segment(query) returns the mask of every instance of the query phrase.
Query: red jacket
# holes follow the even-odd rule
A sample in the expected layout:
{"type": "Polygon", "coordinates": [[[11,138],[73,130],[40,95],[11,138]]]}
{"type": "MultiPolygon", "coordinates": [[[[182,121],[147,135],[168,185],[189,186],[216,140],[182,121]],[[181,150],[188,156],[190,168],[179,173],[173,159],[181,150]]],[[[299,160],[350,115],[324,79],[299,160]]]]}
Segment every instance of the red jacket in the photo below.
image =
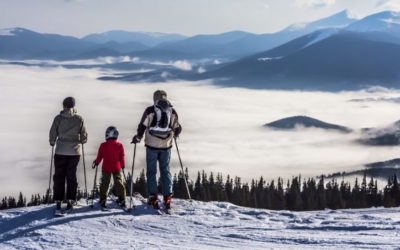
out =
{"type": "Polygon", "coordinates": [[[114,139],[110,139],[105,142],[101,144],[98,153],[95,163],[98,166],[103,159],[102,171],[107,173],[111,173],[120,171],[121,169],[125,167],[125,157],[123,145],[116,140],[114,139]]]}

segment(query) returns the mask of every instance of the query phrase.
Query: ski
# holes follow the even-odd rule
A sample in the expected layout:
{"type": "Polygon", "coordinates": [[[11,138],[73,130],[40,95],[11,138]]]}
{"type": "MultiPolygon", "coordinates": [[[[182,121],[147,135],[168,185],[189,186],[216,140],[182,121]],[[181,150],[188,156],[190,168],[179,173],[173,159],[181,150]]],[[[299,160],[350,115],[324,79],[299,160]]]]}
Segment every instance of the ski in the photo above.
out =
{"type": "Polygon", "coordinates": [[[163,203],[162,201],[158,200],[157,203],[158,204],[156,208],[152,206],[149,205],[149,207],[153,208],[157,213],[159,215],[171,215],[172,213],[171,209],[167,209],[163,203]]]}
{"type": "Polygon", "coordinates": [[[63,211],[61,210],[55,210],[54,215],[56,217],[64,217],[65,215],[63,211]]]}
{"type": "Polygon", "coordinates": [[[110,211],[110,209],[106,207],[102,207],[101,210],[102,212],[106,212],[110,211]]]}

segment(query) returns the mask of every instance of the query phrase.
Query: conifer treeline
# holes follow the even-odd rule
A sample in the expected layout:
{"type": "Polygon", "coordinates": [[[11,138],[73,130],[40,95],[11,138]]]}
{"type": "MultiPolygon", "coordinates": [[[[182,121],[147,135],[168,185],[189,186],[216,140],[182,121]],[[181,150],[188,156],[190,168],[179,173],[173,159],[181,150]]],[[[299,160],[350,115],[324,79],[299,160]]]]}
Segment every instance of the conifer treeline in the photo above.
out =
{"type": "MultiPolygon", "coordinates": [[[[276,181],[266,182],[263,177],[257,180],[253,180],[249,183],[243,182],[240,177],[230,177],[229,175],[224,179],[220,172],[215,175],[212,171],[209,175],[203,171],[198,173],[195,181],[189,180],[189,190],[193,199],[203,201],[225,201],[241,206],[279,210],[307,211],[312,210],[332,209],[365,208],[382,206],[387,207],[395,207],[400,206],[400,188],[396,174],[387,180],[389,181],[382,191],[378,189],[377,180],[372,177],[368,179],[365,174],[360,183],[357,177],[353,186],[348,182],[342,181],[339,183],[335,178],[327,182],[322,175],[318,180],[311,178],[302,180],[300,176],[294,177],[285,183],[281,177],[276,181]]],[[[18,199],[11,197],[4,197],[0,205],[0,209],[39,205],[52,202],[49,194],[43,195],[32,195],[30,202],[26,204],[26,198],[20,193],[18,199]]],[[[174,198],[178,198],[187,199],[184,177],[184,173],[180,172],[173,179],[174,198]]],[[[146,186],[147,182],[144,170],[142,170],[134,183],[133,190],[140,193],[147,198],[147,193],[146,186]]],[[[126,184],[128,195],[131,176],[128,174],[126,184]]],[[[78,190],[78,200],[85,195],[78,190]]],[[[188,170],[186,168],[185,175],[188,179],[188,170]]],[[[159,191],[161,194],[161,185],[159,185],[159,191]]],[[[97,189],[94,193],[98,193],[97,189]]]]}

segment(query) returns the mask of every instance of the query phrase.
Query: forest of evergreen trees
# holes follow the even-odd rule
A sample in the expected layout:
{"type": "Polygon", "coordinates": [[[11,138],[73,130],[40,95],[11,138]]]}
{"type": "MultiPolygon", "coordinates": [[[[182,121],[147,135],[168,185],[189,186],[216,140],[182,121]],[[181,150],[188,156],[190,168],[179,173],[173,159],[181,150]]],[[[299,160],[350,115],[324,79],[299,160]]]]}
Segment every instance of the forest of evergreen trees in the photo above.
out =
{"type": "MultiPolygon", "coordinates": [[[[189,179],[189,190],[193,199],[203,201],[225,201],[241,206],[279,210],[307,211],[311,210],[361,208],[365,208],[382,206],[387,207],[395,207],[400,206],[400,188],[397,176],[390,177],[386,185],[383,190],[378,190],[377,180],[364,176],[360,182],[357,178],[353,186],[348,182],[342,181],[339,183],[335,178],[327,182],[323,176],[317,179],[311,178],[302,180],[300,176],[294,177],[285,183],[282,178],[266,182],[263,177],[257,180],[253,180],[249,183],[243,182],[241,178],[237,177],[231,178],[229,175],[224,179],[221,173],[215,174],[212,172],[207,175],[204,171],[197,173],[197,177],[195,181],[189,179]]],[[[17,199],[13,197],[5,197],[1,200],[0,209],[4,209],[52,203],[49,191],[44,195],[32,195],[28,204],[26,198],[20,193],[17,199]]],[[[173,177],[174,198],[188,199],[184,179],[184,173],[180,172],[173,177]]],[[[134,192],[138,192],[147,198],[146,181],[145,173],[143,169],[134,183],[134,192]]],[[[126,184],[127,190],[129,196],[129,185],[131,177],[128,173],[126,184]]],[[[86,196],[82,191],[78,190],[78,199],[86,196]]],[[[185,175],[187,179],[188,172],[186,168],[185,175]]],[[[97,188],[94,191],[97,197],[98,192],[97,188]]],[[[161,185],[159,185],[159,190],[161,193],[161,185]]]]}

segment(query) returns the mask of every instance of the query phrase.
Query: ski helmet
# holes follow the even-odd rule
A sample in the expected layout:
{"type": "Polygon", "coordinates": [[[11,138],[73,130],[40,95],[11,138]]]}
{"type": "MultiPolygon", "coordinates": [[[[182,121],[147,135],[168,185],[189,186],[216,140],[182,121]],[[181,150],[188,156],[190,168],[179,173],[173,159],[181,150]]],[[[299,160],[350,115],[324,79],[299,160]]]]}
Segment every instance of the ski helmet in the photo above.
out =
{"type": "Polygon", "coordinates": [[[116,127],[112,126],[111,126],[109,127],[108,127],[105,134],[105,138],[106,140],[111,139],[117,139],[119,135],[119,133],[116,127]]]}
{"type": "Polygon", "coordinates": [[[70,109],[75,107],[75,99],[72,97],[66,97],[63,101],[63,107],[66,108],[70,109]]]}
{"type": "Polygon", "coordinates": [[[160,100],[167,100],[167,95],[166,91],[162,90],[158,90],[156,91],[155,91],[153,95],[153,99],[154,103],[155,103],[160,100]]]}

